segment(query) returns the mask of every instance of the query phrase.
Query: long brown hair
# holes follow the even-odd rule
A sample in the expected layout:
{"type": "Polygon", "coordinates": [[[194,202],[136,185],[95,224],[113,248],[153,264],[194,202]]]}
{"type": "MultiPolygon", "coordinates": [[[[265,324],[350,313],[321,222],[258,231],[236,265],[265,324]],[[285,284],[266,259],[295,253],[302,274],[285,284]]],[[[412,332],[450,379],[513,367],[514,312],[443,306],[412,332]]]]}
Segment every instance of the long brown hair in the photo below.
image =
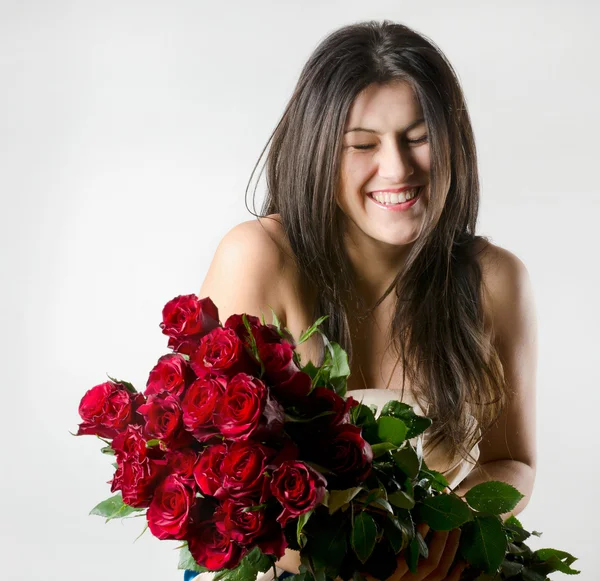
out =
{"type": "Polygon", "coordinates": [[[475,249],[488,239],[475,234],[479,202],[479,185],[475,142],[463,93],[452,66],[434,42],[404,25],[385,20],[352,24],[334,31],[321,42],[305,64],[291,98],[272,136],[267,161],[267,190],[260,216],[278,213],[301,273],[318,288],[314,318],[327,314],[323,332],[346,349],[352,362],[352,340],[349,329],[349,312],[374,310],[394,289],[397,299],[391,330],[395,348],[403,363],[403,387],[407,374],[419,403],[427,402],[428,416],[435,420],[428,433],[428,446],[434,446],[445,438],[453,461],[458,453],[465,459],[476,441],[476,429],[469,429],[467,410],[475,417],[483,435],[499,416],[507,398],[507,389],[499,356],[484,332],[482,275],[475,249]],[[335,199],[340,180],[342,137],[349,108],[358,94],[372,83],[382,84],[400,80],[410,83],[422,108],[430,141],[430,198],[421,233],[411,248],[401,271],[383,296],[370,309],[354,291],[353,273],[343,245],[343,222],[335,199]]]}

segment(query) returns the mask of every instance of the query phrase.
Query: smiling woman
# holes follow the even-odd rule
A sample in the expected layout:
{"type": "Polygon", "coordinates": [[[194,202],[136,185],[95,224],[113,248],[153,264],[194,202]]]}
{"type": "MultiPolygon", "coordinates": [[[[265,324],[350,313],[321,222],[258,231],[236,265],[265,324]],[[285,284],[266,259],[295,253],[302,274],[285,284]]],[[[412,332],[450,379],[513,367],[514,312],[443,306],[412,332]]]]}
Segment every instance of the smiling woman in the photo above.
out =
{"type": "MultiPolygon", "coordinates": [[[[535,473],[535,396],[536,340],[535,310],[527,270],[517,257],[475,234],[479,202],[479,186],[476,150],[464,96],[452,67],[432,41],[403,25],[387,21],[353,24],[333,32],[316,48],[303,69],[291,99],[273,134],[267,161],[267,193],[259,220],[236,225],[221,241],[200,292],[218,303],[221,319],[242,312],[259,316],[271,306],[296,338],[321,315],[329,315],[322,328],[328,338],[340,344],[350,355],[348,389],[373,402],[401,398],[425,410],[433,421],[423,453],[427,462],[437,459],[462,493],[484,479],[507,481],[526,495],[513,513],[518,514],[530,499],[535,473]]],[[[429,556],[410,579],[422,581],[458,580],[465,563],[454,563],[459,535],[457,531],[432,534],[429,556]]],[[[317,334],[297,348],[303,362],[322,363],[324,351],[317,334]]],[[[277,563],[287,571],[298,572],[298,554],[290,551],[277,563]]],[[[392,581],[409,578],[402,557],[392,581]]]]}

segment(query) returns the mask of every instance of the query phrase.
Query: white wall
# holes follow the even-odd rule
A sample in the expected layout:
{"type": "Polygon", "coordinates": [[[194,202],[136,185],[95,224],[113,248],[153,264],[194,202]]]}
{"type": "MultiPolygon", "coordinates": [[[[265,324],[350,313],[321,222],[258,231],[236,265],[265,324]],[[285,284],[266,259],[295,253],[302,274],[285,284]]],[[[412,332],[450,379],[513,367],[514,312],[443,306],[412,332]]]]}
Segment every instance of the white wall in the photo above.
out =
{"type": "Polygon", "coordinates": [[[476,133],[482,181],[480,232],[518,255],[528,267],[536,290],[540,337],[538,400],[539,467],[533,499],[520,517],[527,528],[544,532],[531,546],[562,548],[579,556],[580,581],[595,581],[600,564],[597,546],[599,460],[595,427],[600,401],[598,275],[600,192],[597,174],[599,119],[598,109],[600,41],[596,29],[600,10],[593,0],[562,2],[546,0],[438,1],[228,2],[131,0],[101,1],[0,1],[0,189],[2,197],[2,392],[3,396],[0,561],[1,579],[120,580],[177,580],[175,545],[145,535],[133,545],[143,519],[107,524],[87,512],[108,494],[111,468],[94,438],[72,438],[78,422],[77,405],[84,392],[110,375],[129,380],[143,389],[148,371],[167,347],[159,328],[162,305],[176,295],[198,291],[219,238],[234,224],[251,218],[243,204],[248,177],[293,88],[303,63],[325,34],[342,25],[371,18],[399,20],[432,38],[448,55],[463,83],[476,133]]]}

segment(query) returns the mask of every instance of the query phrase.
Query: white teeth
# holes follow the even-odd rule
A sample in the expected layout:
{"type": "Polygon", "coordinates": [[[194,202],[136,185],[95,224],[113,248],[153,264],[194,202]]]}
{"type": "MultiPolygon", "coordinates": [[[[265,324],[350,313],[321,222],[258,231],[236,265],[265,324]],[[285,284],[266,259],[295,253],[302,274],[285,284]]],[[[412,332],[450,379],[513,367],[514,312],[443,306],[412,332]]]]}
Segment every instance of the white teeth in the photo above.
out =
{"type": "Polygon", "coordinates": [[[403,192],[397,193],[381,192],[372,194],[373,198],[380,203],[384,204],[395,205],[393,204],[403,203],[412,199],[416,196],[418,190],[416,187],[411,190],[407,190],[403,192]]]}

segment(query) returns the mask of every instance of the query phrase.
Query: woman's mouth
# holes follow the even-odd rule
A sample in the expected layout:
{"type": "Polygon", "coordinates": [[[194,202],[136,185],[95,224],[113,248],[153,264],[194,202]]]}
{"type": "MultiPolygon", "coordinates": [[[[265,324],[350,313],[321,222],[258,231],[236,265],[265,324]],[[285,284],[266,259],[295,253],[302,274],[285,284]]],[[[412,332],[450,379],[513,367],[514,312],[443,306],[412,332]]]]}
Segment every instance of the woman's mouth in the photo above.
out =
{"type": "Polygon", "coordinates": [[[415,204],[419,198],[424,188],[423,185],[397,193],[391,192],[373,192],[366,195],[376,206],[385,210],[400,211],[407,210],[415,204]]]}

